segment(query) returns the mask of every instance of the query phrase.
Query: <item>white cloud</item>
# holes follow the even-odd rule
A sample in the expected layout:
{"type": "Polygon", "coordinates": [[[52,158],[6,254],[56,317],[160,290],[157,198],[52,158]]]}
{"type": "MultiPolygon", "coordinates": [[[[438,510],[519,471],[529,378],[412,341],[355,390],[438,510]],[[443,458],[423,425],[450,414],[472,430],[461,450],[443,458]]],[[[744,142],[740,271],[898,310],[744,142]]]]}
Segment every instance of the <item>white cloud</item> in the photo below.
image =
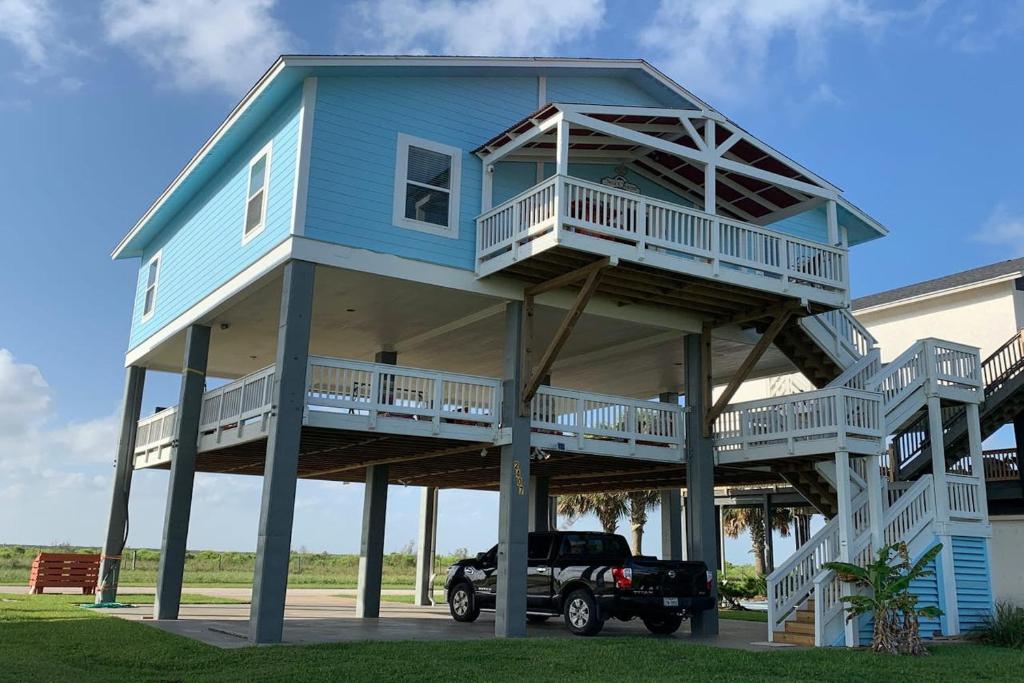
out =
{"type": "Polygon", "coordinates": [[[975,236],[976,241],[1000,247],[1004,247],[1009,251],[1007,255],[1018,256],[1024,255],[1024,211],[1016,211],[1008,204],[1000,203],[993,210],[979,232],[975,236]]]}
{"type": "Polygon", "coordinates": [[[52,32],[54,20],[54,12],[49,0],[0,0],[0,38],[12,44],[29,64],[40,67],[46,63],[48,50],[47,45],[48,37],[52,32]]]}
{"type": "Polygon", "coordinates": [[[210,87],[222,89],[232,94],[242,94],[280,54],[288,52],[295,39],[272,13],[277,0],[105,0],[102,16],[108,41],[134,53],[162,77],[168,77],[174,86],[184,90],[196,90],[210,87]]]}
{"type": "Polygon", "coordinates": [[[1003,43],[1024,34],[1024,0],[1008,0],[1000,3],[986,2],[964,3],[954,6],[954,16],[939,34],[939,42],[965,54],[978,54],[994,51],[1003,43]]]}
{"type": "Polygon", "coordinates": [[[700,96],[730,100],[746,99],[755,94],[770,76],[766,68],[770,53],[781,45],[795,53],[791,63],[777,66],[784,72],[795,70],[798,77],[808,78],[819,72],[827,62],[827,44],[831,34],[844,30],[857,30],[874,37],[894,20],[927,15],[937,4],[937,0],[926,0],[913,10],[898,12],[878,10],[864,0],[718,0],[714,2],[699,0],[662,0],[652,19],[640,34],[640,41],[658,65],[700,96]]]}
{"type": "Polygon", "coordinates": [[[343,31],[343,51],[394,54],[513,55],[524,56],[553,54],[566,45],[587,38],[600,28],[605,10],[605,0],[381,0],[376,2],[361,2],[346,20],[346,27],[343,31]]]}

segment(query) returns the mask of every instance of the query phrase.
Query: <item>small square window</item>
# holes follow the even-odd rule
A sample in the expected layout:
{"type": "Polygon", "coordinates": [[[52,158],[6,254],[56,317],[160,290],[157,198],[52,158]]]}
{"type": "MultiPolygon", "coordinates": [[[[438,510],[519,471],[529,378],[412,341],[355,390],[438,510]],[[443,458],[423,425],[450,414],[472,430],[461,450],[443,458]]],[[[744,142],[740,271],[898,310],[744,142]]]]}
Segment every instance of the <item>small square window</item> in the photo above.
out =
{"type": "Polygon", "coordinates": [[[450,237],[458,237],[458,207],[460,183],[461,149],[400,134],[397,148],[394,208],[394,225],[450,237]]]}
{"type": "Polygon", "coordinates": [[[248,169],[247,196],[245,207],[245,217],[243,231],[243,243],[261,231],[265,225],[271,150],[269,144],[251,160],[248,169]]]}

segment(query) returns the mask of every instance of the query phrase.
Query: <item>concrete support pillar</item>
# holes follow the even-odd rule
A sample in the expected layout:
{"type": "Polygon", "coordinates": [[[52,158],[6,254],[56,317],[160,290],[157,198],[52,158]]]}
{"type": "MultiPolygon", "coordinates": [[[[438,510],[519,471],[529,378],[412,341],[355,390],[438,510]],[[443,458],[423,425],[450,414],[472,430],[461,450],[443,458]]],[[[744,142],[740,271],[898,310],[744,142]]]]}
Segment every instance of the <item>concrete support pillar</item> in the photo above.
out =
{"type": "Polygon", "coordinates": [[[377,618],[379,614],[382,580],[384,543],[389,469],[388,465],[373,465],[366,468],[366,476],[356,601],[356,617],[361,618],[377,618]]]}
{"type": "Polygon", "coordinates": [[[771,497],[770,494],[765,494],[763,501],[763,515],[765,531],[765,546],[766,572],[769,574],[774,571],[775,566],[774,561],[774,546],[771,497]]]}
{"type": "Polygon", "coordinates": [[[725,506],[715,506],[715,521],[716,543],[718,551],[717,567],[725,575],[727,571],[726,555],[725,548],[725,539],[726,537],[724,532],[726,508],[725,506]]]}
{"type": "Polygon", "coordinates": [[[184,359],[175,433],[176,448],[171,460],[161,553],[158,568],[154,609],[154,618],[164,620],[178,618],[195,473],[200,418],[209,350],[210,328],[202,325],[192,325],[186,331],[184,359]]]}
{"type": "Polygon", "coordinates": [[[285,264],[276,355],[276,368],[273,397],[276,415],[271,425],[268,437],[249,628],[249,638],[255,643],[277,643],[282,639],[299,454],[305,401],[306,379],[315,274],[315,265],[310,262],[294,260],[285,264]]]}
{"type": "Polygon", "coordinates": [[[434,487],[424,487],[421,494],[420,513],[420,524],[417,548],[417,557],[414,604],[420,606],[428,606],[433,604],[433,587],[431,579],[434,569],[436,546],[438,489],[434,487]]]}
{"type": "MultiPolygon", "coordinates": [[[[703,560],[712,571],[713,576],[717,565],[716,522],[714,492],[714,456],[712,439],[703,435],[703,419],[708,408],[702,389],[704,370],[710,368],[710,358],[705,356],[705,345],[702,340],[702,335],[691,334],[684,337],[686,397],[687,516],[687,556],[689,560],[703,560]]],[[[703,612],[693,618],[691,630],[694,635],[707,636],[719,634],[717,605],[713,610],[703,612]]],[[[717,576],[713,581],[713,594],[717,600],[717,576]]]]}
{"type": "Polygon", "coordinates": [[[680,539],[681,557],[682,560],[688,560],[688,546],[686,529],[688,524],[687,519],[688,515],[687,510],[687,497],[684,489],[681,502],[681,510],[682,514],[681,521],[681,541],[680,539]]]}
{"type": "Polygon", "coordinates": [[[661,491],[660,510],[661,514],[662,560],[682,560],[682,515],[681,492],[678,488],[661,491]]]}
{"type": "Polygon", "coordinates": [[[548,524],[550,530],[554,531],[558,529],[558,496],[550,495],[548,503],[548,511],[549,517],[548,524]]]}
{"type": "Polygon", "coordinates": [[[549,491],[549,477],[531,476],[529,484],[529,517],[528,521],[529,531],[552,531],[550,510],[551,498],[549,491]]]}
{"type": "Polygon", "coordinates": [[[529,417],[521,415],[520,406],[524,380],[521,371],[523,308],[522,302],[514,301],[507,304],[505,315],[505,336],[502,417],[502,426],[510,431],[511,442],[501,447],[499,481],[499,514],[497,582],[495,633],[496,637],[520,637],[526,635],[526,592],[529,510],[527,490],[530,476],[530,438],[529,417]]]}
{"type": "MultiPolygon", "coordinates": [[[[851,479],[850,474],[849,452],[841,451],[835,454],[836,470],[835,474],[838,503],[839,533],[839,561],[848,563],[852,561],[851,548],[854,540],[851,479]]],[[[849,647],[855,647],[858,643],[857,625],[855,620],[844,622],[845,644],[849,647]]],[[[843,582],[841,590],[843,595],[849,595],[851,590],[849,584],[843,582]]]]}
{"type": "Polygon", "coordinates": [[[106,534],[103,546],[96,603],[116,601],[122,553],[125,545],[130,492],[133,470],[133,460],[138,422],[140,417],[146,370],[140,366],[131,366],[126,369],[126,376],[110,508],[106,534]]]}

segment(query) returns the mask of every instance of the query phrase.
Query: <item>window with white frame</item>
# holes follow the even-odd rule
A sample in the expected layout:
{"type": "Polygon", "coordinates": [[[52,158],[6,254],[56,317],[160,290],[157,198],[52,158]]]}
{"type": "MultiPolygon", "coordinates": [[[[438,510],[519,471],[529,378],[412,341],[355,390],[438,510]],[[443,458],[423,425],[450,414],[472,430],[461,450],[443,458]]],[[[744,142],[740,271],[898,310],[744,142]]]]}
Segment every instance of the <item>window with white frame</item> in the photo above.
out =
{"type": "Polygon", "coordinates": [[[271,160],[271,149],[269,145],[257,154],[249,163],[247,179],[247,195],[243,233],[243,243],[257,234],[265,227],[270,164],[271,160]]]}
{"type": "Polygon", "coordinates": [[[399,133],[397,149],[393,223],[398,226],[450,237],[458,237],[458,213],[461,166],[461,150],[455,147],[406,135],[399,133]]]}
{"type": "Polygon", "coordinates": [[[144,321],[152,316],[154,311],[159,279],[159,273],[161,261],[161,252],[158,252],[149,262],[146,269],[146,282],[143,299],[143,310],[142,317],[144,321]]]}

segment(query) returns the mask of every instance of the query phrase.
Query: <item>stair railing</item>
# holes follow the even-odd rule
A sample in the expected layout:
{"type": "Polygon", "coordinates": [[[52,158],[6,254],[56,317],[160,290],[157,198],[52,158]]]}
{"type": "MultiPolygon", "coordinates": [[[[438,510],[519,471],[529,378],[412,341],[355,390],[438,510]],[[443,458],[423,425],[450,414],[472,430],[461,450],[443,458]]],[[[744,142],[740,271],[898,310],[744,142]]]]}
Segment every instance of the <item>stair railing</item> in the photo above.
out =
{"type": "Polygon", "coordinates": [[[985,386],[986,396],[998,389],[1009,380],[1024,372],[1024,330],[1019,330],[996,351],[982,362],[982,374],[985,386]]]}
{"type": "MultiPolygon", "coordinates": [[[[914,482],[884,513],[882,523],[884,543],[890,544],[902,541],[909,543],[934,520],[935,513],[933,484],[931,475],[926,475],[914,482]]],[[[822,568],[812,579],[815,601],[815,645],[820,646],[831,645],[838,634],[839,625],[843,624],[841,595],[844,587],[834,571],[822,568]]],[[[876,548],[872,547],[870,527],[860,531],[855,529],[855,539],[850,547],[851,562],[864,566],[871,561],[876,548]]]]}
{"type": "Polygon", "coordinates": [[[827,385],[827,388],[843,387],[861,390],[869,390],[869,380],[880,372],[882,368],[879,349],[873,347],[867,354],[851,365],[827,385]]]}
{"type": "Polygon", "coordinates": [[[801,325],[807,333],[816,338],[823,349],[838,357],[840,353],[844,351],[851,356],[858,359],[866,355],[869,351],[877,346],[877,342],[867,329],[846,309],[835,309],[807,318],[800,319],[801,325]],[[827,339],[823,339],[810,328],[810,321],[817,322],[823,329],[827,339]]]}
{"type": "MultiPolygon", "coordinates": [[[[834,517],[825,526],[815,534],[785,562],[773,571],[767,578],[769,639],[773,640],[775,628],[782,622],[805,600],[809,597],[814,586],[815,575],[819,574],[824,564],[838,559],[839,543],[839,517],[834,517]]],[[[867,493],[863,492],[854,498],[852,506],[855,516],[867,514],[867,493]]]]}

